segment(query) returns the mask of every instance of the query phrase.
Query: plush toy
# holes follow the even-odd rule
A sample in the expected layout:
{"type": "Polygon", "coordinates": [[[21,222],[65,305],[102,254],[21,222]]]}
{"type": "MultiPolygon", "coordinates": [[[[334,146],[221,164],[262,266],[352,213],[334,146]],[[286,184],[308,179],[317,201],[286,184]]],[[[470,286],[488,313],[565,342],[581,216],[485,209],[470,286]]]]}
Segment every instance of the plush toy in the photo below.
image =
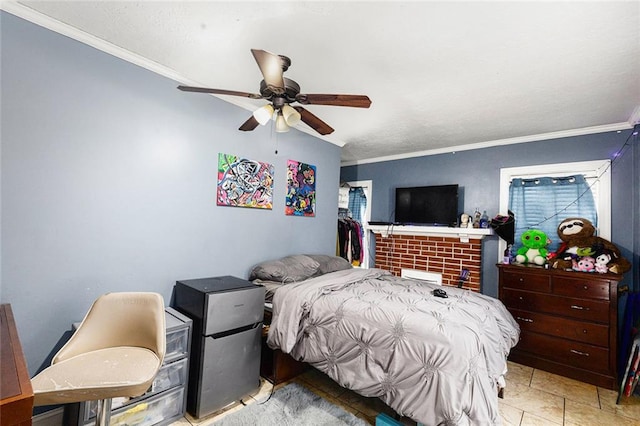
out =
{"type": "Polygon", "coordinates": [[[546,263],[547,251],[545,247],[551,242],[543,231],[531,229],[524,232],[521,237],[523,247],[518,249],[516,257],[516,262],[521,264],[532,263],[539,265],[543,265],[546,263]]]}
{"type": "Polygon", "coordinates": [[[608,268],[608,264],[611,260],[611,255],[607,253],[601,253],[596,257],[595,262],[595,271],[599,273],[604,273],[608,272],[609,266],[608,268]]]}
{"type": "Polygon", "coordinates": [[[573,259],[572,262],[573,265],[572,269],[576,271],[583,272],[594,272],[596,265],[596,261],[593,257],[589,256],[579,258],[579,260],[573,259]]]}
{"type": "Polygon", "coordinates": [[[596,258],[603,253],[610,255],[611,259],[606,265],[609,271],[614,273],[621,274],[627,271],[631,268],[629,261],[622,257],[618,248],[614,244],[607,240],[594,235],[596,229],[589,220],[582,218],[567,218],[558,225],[557,232],[559,237],[562,241],[561,246],[550,261],[551,266],[556,269],[572,269],[575,261],[584,256],[591,256],[596,258]]]}

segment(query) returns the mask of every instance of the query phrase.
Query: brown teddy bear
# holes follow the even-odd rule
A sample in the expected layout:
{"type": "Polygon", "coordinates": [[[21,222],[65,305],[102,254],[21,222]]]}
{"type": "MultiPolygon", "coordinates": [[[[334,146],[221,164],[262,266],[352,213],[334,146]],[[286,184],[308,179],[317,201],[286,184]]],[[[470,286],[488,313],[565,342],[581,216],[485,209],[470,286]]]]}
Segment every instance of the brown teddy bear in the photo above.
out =
{"type": "Polygon", "coordinates": [[[586,256],[590,256],[595,258],[601,254],[605,253],[610,256],[610,260],[606,265],[609,272],[621,274],[631,269],[629,261],[622,257],[617,246],[609,241],[594,235],[596,229],[589,220],[582,218],[567,218],[558,225],[557,232],[558,236],[563,242],[559,248],[551,257],[549,261],[552,268],[559,269],[572,269],[573,261],[586,256]]]}

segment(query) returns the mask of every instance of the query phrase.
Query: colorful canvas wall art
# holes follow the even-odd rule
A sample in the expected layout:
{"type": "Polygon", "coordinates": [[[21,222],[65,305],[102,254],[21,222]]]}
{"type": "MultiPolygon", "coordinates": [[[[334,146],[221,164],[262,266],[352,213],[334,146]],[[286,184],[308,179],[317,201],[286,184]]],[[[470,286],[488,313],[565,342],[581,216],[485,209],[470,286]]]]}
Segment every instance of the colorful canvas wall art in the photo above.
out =
{"type": "Polygon", "coordinates": [[[285,211],[286,215],[303,216],[315,216],[316,192],[316,168],[315,166],[292,160],[288,160],[287,165],[287,190],[285,211]]]}
{"type": "Polygon", "coordinates": [[[251,208],[272,209],[273,205],[273,187],[274,165],[227,154],[219,153],[218,164],[217,205],[224,206],[247,207],[251,208]]]}

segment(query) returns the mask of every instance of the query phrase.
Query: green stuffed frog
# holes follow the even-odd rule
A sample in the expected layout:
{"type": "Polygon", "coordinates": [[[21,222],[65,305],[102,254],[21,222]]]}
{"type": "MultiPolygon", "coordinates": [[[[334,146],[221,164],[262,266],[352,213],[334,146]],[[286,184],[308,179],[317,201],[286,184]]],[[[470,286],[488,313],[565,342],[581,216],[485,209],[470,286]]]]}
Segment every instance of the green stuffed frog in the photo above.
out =
{"type": "Polygon", "coordinates": [[[517,250],[516,261],[518,263],[524,264],[529,263],[533,263],[537,265],[544,265],[546,262],[548,252],[545,247],[551,242],[545,233],[539,230],[533,229],[523,232],[521,239],[523,246],[517,250]]]}

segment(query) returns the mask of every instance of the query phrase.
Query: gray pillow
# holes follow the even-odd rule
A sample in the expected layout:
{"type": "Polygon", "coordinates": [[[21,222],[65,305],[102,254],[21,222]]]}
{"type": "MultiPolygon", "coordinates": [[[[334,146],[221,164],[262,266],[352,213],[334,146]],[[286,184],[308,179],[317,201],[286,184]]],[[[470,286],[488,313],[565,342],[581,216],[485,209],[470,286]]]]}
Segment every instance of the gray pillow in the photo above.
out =
{"type": "Polygon", "coordinates": [[[296,282],[305,280],[317,274],[320,264],[310,257],[305,255],[292,255],[280,259],[262,262],[254,267],[250,274],[249,280],[257,279],[285,283],[296,282]]]}
{"type": "Polygon", "coordinates": [[[345,259],[341,257],[337,256],[323,255],[306,255],[309,257],[319,263],[317,275],[322,275],[328,273],[342,270],[351,269],[352,265],[345,259]]]}

